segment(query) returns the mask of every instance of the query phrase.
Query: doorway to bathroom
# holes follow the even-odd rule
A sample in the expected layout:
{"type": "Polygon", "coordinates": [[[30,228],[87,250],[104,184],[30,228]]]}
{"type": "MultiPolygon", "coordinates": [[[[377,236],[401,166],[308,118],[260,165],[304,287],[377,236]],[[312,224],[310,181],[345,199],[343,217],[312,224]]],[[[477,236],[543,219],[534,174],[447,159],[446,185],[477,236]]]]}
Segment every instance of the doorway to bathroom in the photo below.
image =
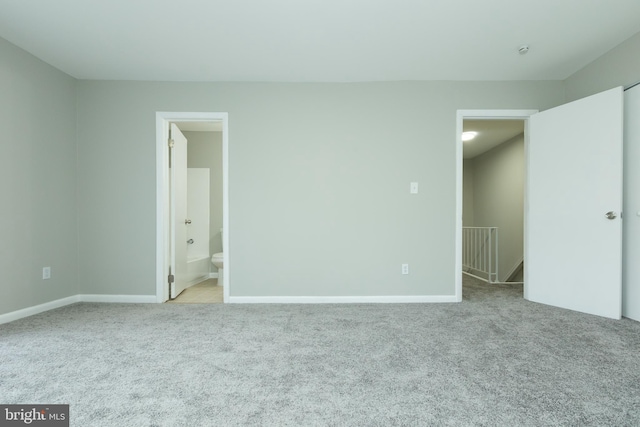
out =
{"type": "Polygon", "coordinates": [[[156,293],[158,302],[184,303],[203,303],[226,302],[229,296],[229,251],[221,248],[228,248],[229,235],[228,218],[228,130],[226,113],[170,113],[158,112],[156,116],[157,132],[157,280],[156,293]]]}

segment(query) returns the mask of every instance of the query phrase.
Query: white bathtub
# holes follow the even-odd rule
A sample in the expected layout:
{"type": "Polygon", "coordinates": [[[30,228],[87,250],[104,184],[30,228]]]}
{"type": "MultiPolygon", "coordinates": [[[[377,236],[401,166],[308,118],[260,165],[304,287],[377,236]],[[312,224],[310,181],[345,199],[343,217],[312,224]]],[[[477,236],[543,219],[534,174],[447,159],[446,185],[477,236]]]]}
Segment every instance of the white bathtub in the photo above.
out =
{"type": "Polygon", "coordinates": [[[210,267],[211,264],[209,256],[200,256],[187,259],[187,273],[186,277],[187,283],[187,287],[192,286],[205,280],[209,279],[210,267]]]}

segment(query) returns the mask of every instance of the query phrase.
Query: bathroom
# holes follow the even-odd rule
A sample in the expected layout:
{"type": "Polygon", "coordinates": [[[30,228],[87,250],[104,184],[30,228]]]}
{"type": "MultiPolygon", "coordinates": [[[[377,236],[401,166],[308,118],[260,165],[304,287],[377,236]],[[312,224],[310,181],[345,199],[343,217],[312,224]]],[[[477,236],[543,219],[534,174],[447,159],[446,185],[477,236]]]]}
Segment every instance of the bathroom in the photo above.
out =
{"type": "Polygon", "coordinates": [[[215,266],[222,266],[222,236],[223,214],[222,192],[223,186],[222,155],[222,122],[177,122],[176,124],[187,140],[187,217],[190,222],[186,225],[187,239],[187,260],[186,289],[170,302],[177,303],[221,303],[223,299],[221,270],[215,266]]]}

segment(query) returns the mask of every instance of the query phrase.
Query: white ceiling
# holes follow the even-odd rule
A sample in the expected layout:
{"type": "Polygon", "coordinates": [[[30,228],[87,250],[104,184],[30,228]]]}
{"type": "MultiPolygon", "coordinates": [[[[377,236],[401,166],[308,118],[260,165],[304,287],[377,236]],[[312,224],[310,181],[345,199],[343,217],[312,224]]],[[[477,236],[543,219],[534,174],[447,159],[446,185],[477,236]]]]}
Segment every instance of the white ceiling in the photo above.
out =
{"type": "Polygon", "coordinates": [[[464,120],[463,125],[463,131],[473,131],[478,132],[477,136],[472,140],[463,142],[463,158],[470,159],[480,155],[524,132],[524,120],[464,120]]]}
{"type": "Polygon", "coordinates": [[[180,0],[0,0],[0,36],[19,46],[61,70],[79,79],[196,81],[246,81],[325,82],[423,80],[549,80],[564,79],[640,30],[640,0],[634,0],[409,0],[180,0]],[[529,54],[522,56],[516,52],[524,42],[531,46],[529,54]]]}

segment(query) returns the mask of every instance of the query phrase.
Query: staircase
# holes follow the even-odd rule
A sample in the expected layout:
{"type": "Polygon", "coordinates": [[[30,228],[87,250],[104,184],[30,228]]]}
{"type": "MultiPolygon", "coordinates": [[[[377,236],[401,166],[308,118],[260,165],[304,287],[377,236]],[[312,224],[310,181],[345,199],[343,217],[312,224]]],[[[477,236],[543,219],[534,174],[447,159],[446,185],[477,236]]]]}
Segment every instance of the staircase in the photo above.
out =
{"type": "Polygon", "coordinates": [[[498,227],[463,227],[463,249],[462,258],[463,270],[465,273],[491,283],[498,282],[498,227]]]}
{"type": "Polygon", "coordinates": [[[508,276],[506,282],[523,282],[524,280],[524,260],[522,260],[514,269],[512,273],[508,276]]]}

